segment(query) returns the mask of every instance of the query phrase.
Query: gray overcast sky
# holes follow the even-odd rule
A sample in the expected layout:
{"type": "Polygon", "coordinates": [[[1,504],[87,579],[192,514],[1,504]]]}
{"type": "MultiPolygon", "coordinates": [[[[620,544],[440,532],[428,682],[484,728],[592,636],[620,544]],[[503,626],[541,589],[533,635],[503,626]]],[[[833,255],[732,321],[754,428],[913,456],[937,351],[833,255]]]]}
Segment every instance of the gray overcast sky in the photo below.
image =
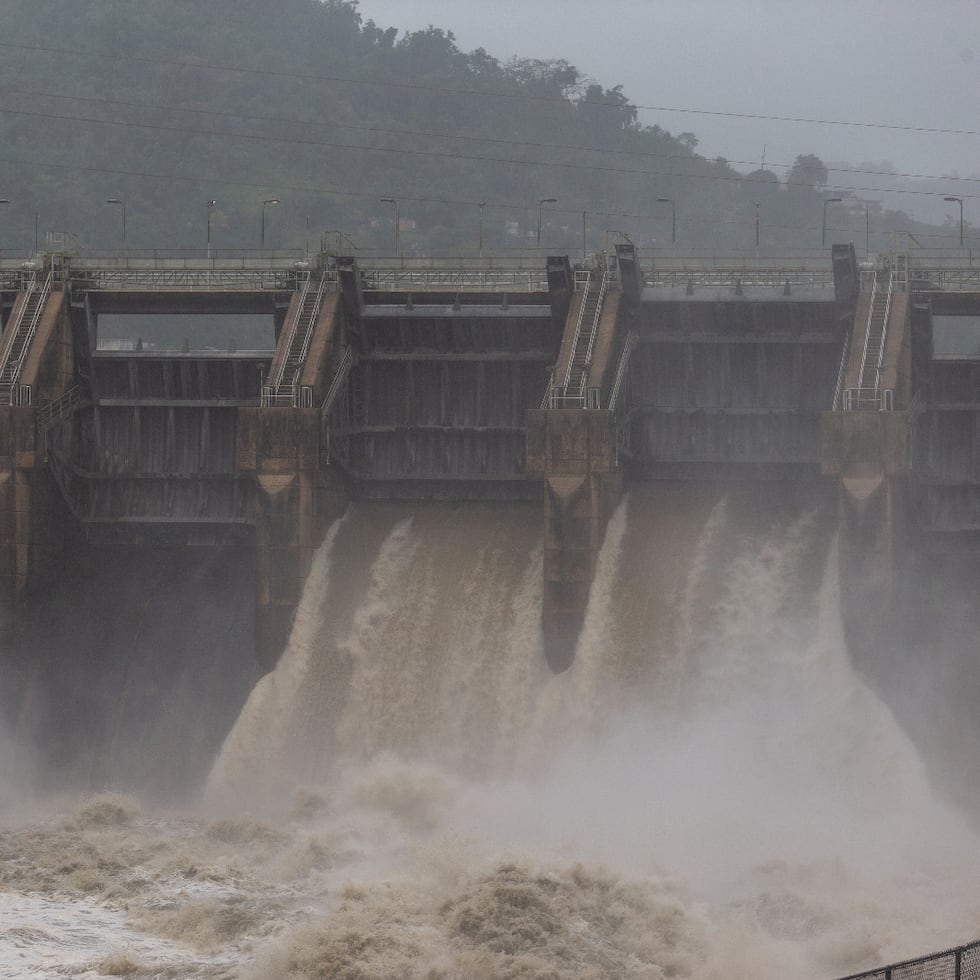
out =
{"type": "MultiPolygon", "coordinates": [[[[947,129],[980,131],[980,2],[976,0],[848,0],[685,0],[359,0],[362,17],[405,31],[433,25],[452,31],[463,51],[481,47],[502,61],[514,56],[545,58],[562,57],[609,88],[619,83],[634,104],[947,129]]],[[[733,118],[675,112],[643,111],[640,119],[678,133],[689,129],[700,138],[700,153],[758,165],[765,144],[767,164],[791,163],[796,154],[814,152],[826,161],[891,161],[901,172],[980,177],[980,135],[959,135],[733,118]]],[[[980,193],[980,185],[953,185],[946,193],[980,193]]]]}

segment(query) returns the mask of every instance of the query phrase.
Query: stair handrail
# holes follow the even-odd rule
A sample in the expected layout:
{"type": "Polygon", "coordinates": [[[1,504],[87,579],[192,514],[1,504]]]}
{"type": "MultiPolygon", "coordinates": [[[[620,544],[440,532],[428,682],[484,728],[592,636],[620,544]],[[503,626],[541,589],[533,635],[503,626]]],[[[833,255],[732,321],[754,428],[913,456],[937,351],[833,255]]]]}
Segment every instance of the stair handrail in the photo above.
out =
{"type": "Polygon", "coordinates": [[[0,372],[1,374],[9,359],[15,338],[18,333],[28,304],[37,284],[37,272],[31,272],[25,283],[24,288],[25,297],[24,302],[18,312],[16,319],[12,319],[7,325],[4,331],[5,338],[0,349],[0,372]]]}
{"type": "Polygon", "coordinates": [[[304,280],[297,307],[297,315],[288,324],[288,336],[282,344],[283,355],[278,366],[276,377],[268,382],[265,387],[276,393],[282,384],[289,352],[291,349],[299,319],[303,309],[310,284],[310,279],[308,275],[304,280]]]}
{"type": "MultiPolygon", "coordinates": [[[[38,301],[28,326],[27,332],[18,357],[13,366],[9,383],[12,393],[19,381],[21,371],[26,360],[33,339],[45,307],[46,301],[50,293],[54,273],[51,270],[48,274],[40,291],[38,301]]],[[[21,323],[16,330],[19,334],[21,323]]]]}
{"type": "Polygon", "coordinates": [[[562,391],[566,392],[570,382],[574,361],[575,352],[580,335],[586,307],[591,286],[591,271],[585,281],[585,285],[582,294],[581,304],[579,309],[574,332],[571,344],[569,348],[569,355],[568,362],[562,386],[562,391]]]}
{"type": "Polygon", "coordinates": [[[609,399],[608,408],[611,411],[615,411],[622,382],[636,338],[635,332],[631,330],[628,333],[620,356],[609,399]]]}
{"type": "Polygon", "coordinates": [[[884,319],[882,323],[880,344],[875,372],[875,396],[880,409],[884,409],[884,403],[881,397],[882,393],[881,386],[881,372],[884,361],[885,346],[890,316],[890,310],[893,288],[893,277],[890,273],[888,284],[885,306],[884,319]]]}
{"type": "Polygon", "coordinates": [[[38,408],[36,416],[37,446],[47,455],[47,435],[51,428],[73,414],[83,401],[83,387],[80,383],[70,388],[58,398],[38,408]]]}
{"type": "Polygon", "coordinates": [[[341,386],[345,380],[353,362],[353,348],[349,345],[346,349],[328,388],[320,409],[321,417],[328,417],[341,386]]]}
{"type": "Polygon", "coordinates": [[[549,375],[548,382],[540,404],[539,408],[543,410],[550,407],[553,395],[554,385],[554,370],[549,375]]]}
{"type": "Polygon", "coordinates": [[[76,384],[70,388],[58,398],[40,407],[37,413],[37,426],[49,426],[53,420],[68,417],[82,400],[82,385],[76,384]]]}
{"type": "Polygon", "coordinates": [[[610,276],[609,269],[604,269],[600,285],[597,303],[593,319],[581,382],[581,391],[585,390],[595,342],[601,317],[605,294],[610,276]]]}
{"type": "Polygon", "coordinates": [[[299,358],[299,366],[302,366],[305,362],[314,330],[318,317],[326,282],[326,276],[321,276],[313,305],[310,312],[310,321],[307,327],[299,358]]]}
{"type": "Polygon", "coordinates": [[[862,356],[858,378],[858,382],[859,390],[863,385],[869,345],[872,330],[874,313],[879,287],[878,272],[876,269],[868,312],[862,356]]]}
{"type": "Polygon", "coordinates": [[[845,334],[842,353],[838,371],[833,404],[833,412],[841,411],[845,408],[842,402],[849,355],[849,350],[851,335],[851,330],[847,330],[845,334]]]}

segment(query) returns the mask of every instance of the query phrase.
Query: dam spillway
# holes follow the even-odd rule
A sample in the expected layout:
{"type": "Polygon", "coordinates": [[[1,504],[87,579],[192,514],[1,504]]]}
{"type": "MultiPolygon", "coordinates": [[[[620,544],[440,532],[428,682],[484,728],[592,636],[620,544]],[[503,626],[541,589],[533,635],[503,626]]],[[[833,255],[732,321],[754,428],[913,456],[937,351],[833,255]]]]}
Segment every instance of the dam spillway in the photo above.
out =
{"type": "MultiPolygon", "coordinates": [[[[337,265],[336,291],[318,297],[291,278],[264,313],[275,343],[250,362],[240,340],[207,348],[181,339],[154,357],[146,339],[93,365],[101,397],[68,390],[42,408],[23,397],[9,409],[12,431],[26,439],[25,410],[39,410],[47,458],[13,453],[13,481],[61,530],[38,549],[17,650],[28,696],[19,700],[5,661],[5,694],[18,725],[62,732],[54,748],[64,778],[161,782],[204,781],[223,729],[232,729],[208,782],[286,775],[325,780],[364,809],[354,812],[368,826],[385,806],[422,834],[444,807],[474,804],[493,827],[544,823],[549,837],[583,834],[583,826],[610,828],[609,840],[646,841],[651,819],[694,892],[727,885],[692,857],[734,838],[805,828],[807,846],[846,825],[849,841],[861,816],[860,846],[847,851],[849,869],[885,841],[918,856],[919,824],[947,828],[924,773],[885,709],[853,673],[841,635],[857,584],[862,614],[877,628],[877,657],[863,666],[887,690],[889,673],[913,689],[889,691],[891,704],[910,698],[944,702],[934,713],[902,714],[926,748],[939,729],[958,754],[938,761],[956,792],[969,793],[976,733],[971,726],[970,357],[954,356],[965,344],[934,336],[929,307],[969,333],[969,304],[939,278],[915,292],[908,333],[885,331],[882,361],[867,371],[867,328],[876,302],[846,308],[830,267],[794,276],[618,277],[585,291],[579,269],[557,262],[487,295],[408,275],[337,265]],[[896,556],[913,554],[917,658],[875,618],[890,590],[907,599],[896,556]],[[492,779],[513,770],[537,782],[541,754],[551,739],[584,749],[549,775],[547,794],[524,796],[492,779]],[[382,286],[385,310],[368,319],[363,371],[342,330],[354,275],[366,308],[382,286]],[[177,519],[84,522],[105,514],[87,480],[129,487],[109,499],[120,508],[147,483],[143,513],[177,519]],[[202,474],[192,494],[166,482],[189,484],[213,447],[218,481],[237,481],[252,510],[222,510],[202,474]],[[573,624],[575,657],[555,676],[540,631],[544,609],[573,624]],[[248,648],[261,643],[259,621],[289,620],[274,670],[248,648]],[[426,378],[422,442],[394,417],[426,378]],[[515,481],[515,399],[527,399],[525,474],[515,481]],[[469,393],[493,380],[495,403],[484,421],[469,393]],[[476,786],[455,791],[458,772],[478,772],[491,782],[480,796],[476,786]],[[64,462],[76,464],[74,498],[64,494],[64,462]],[[908,468],[917,458],[931,467],[911,486],[908,468]],[[419,300],[420,285],[438,285],[438,303],[419,300]],[[927,371],[930,390],[901,410],[927,371]],[[574,588],[585,593],[581,623],[575,625],[574,588]],[[480,324],[466,323],[475,307],[493,308],[480,324]],[[889,336],[909,346],[890,360],[889,336]],[[801,802],[786,824],[785,799],[801,802]]],[[[920,901],[913,949],[886,941],[880,955],[854,952],[851,935],[827,909],[863,907],[864,886],[830,867],[830,898],[805,888],[794,869],[822,851],[806,847],[795,833],[758,851],[777,863],[754,868],[746,907],[790,958],[777,976],[845,973],[844,965],[894,959],[971,933],[946,904],[920,901]],[[788,934],[785,908],[829,925],[815,935],[788,934]]],[[[911,922],[908,877],[890,878],[879,893],[880,920],[911,922]]],[[[957,876],[948,868],[916,878],[919,898],[957,876]]]]}
{"type": "Polygon", "coordinates": [[[542,618],[548,662],[562,670],[573,655],[607,522],[625,488],[639,481],[823,483],[838,486],[842,573],[861,596],[862,616],[844,611],[856,637],[869,609],[887,607],[900,550],[958,551],[980,534],[978,275],[967,260],[937,260],[896,252],[860,270],[852,246],[835,246],[827,260],[798,264],[673,262],[646,269],[634,248],[624,245],[575,265],[565,255],[507,263],[372,262],[325,254],[300,263],[103,259],[50,255],[35,269],[5,274],[0,423],[0,576],[7,594],[20,597],[42,580],[69,542],[79,539],[209,545],[242,542],[254,549],[256,568],[256,646],[268,670],[281,652],[318,540],[351,500],[542,501],[544,538],[542,618]],[[241,327],[214,338],[172,333],[163,341],[137,335],[110,346],[100,326],[122,316],[187,324],[204,315],[241,327]],[[265,320],[260,344],[248,339],[248,319],[265,320]]]}

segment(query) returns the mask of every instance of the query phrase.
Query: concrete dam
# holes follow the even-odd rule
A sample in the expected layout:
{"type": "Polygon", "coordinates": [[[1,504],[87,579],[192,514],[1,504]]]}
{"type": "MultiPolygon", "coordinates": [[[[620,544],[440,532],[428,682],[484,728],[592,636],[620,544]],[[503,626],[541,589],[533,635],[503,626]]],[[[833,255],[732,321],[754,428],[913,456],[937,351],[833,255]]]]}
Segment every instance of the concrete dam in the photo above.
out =
{"type": "Polygon", "coordinates": [[[540,502],[544,541],[542,623],[547,661],[558,672],[572,661],[608,519],[628,486],[650,481],[837,486],[842,612],[855,650],[894,602],[896,574],[908,552],[941,556],[975,550],[980,542],[980,267],[966,258],[933,259],[901,248],[859,264],[852,245],[839,245],[823,260],[800,262],[659,260],[645,268],[632,245],[575,264],[566,256],[444,262],[317,255],[310,261],[93,258],[50,252],[28,268],[0,269],[0,582],[12,602],[32,594],[76,540],[243,547],[255,555],[255,640],[259,661],[270,670],[282,650],[318,542],[351,501],[540,502]],[[123,337],[110,325],[136,322],[123,337]]]}

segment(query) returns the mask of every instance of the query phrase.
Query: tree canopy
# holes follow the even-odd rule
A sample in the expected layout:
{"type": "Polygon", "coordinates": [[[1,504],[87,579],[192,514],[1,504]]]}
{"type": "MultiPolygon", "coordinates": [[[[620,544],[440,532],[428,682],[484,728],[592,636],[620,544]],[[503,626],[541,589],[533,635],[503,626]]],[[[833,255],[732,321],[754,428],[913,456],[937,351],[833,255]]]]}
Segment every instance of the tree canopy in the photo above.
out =
{"type": "Polygon", "coordinates": [[[381,199],[397,201],[402,249],[475,253],[481,233],[488,253],[534,246],[540,200],[557,198],[543,213],[542,246],[551,251],[601,247],[615,228],[643,246],[670,247],[674,211],[678,248],[734,251],[753,247],[759,203],[764,249],[814,248],[820,239],[820,192],[828,186],[828,168],[813,154],[800,155],[781,180],[772,170],[743,176],[721,158],[700,156],[697,135],[646,124],[621,86],[590,79],[566,60],[498,59],[483,49],[463,52],[452,33],[434,26],[405,34],[363,18],[354,0],[99,0],[6,0],[0,12],[0,80],[6,97],[0,115],[4,168],[0,248],[27,250],[37,229],[74,232],[90,250],[118,248],[122,232],[119,210],[107,200],[125,201],[128,248],[203,248],[208,231],[216,248],[259,248],[262,229],[266,248],[315,246],[325,232],[349,249],[392,250],[395,209],[381,199]]]}

